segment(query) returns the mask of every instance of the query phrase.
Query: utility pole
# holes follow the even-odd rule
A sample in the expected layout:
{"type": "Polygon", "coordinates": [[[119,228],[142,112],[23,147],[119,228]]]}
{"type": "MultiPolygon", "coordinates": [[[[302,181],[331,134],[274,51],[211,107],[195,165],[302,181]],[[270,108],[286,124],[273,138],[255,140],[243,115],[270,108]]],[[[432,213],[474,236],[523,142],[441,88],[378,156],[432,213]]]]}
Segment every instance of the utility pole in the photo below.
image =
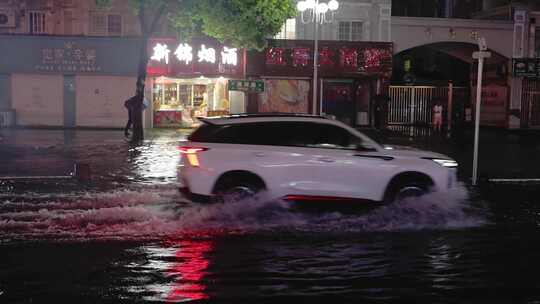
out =
{"type": "Polygon", "coordinates": [[[478,60],[478,71],[476,99],[475,116],[475,132],[474,147],[473,164],[473,168],[472,185],[475,186],[477,185],[478,175],[478,157],[479,135],[479,125],[480,121],[481,101],[482,85],[483,73],[483,68],[484,60],[491,57],[491,52],[487,52],[487,44],[484,37],[478,39],[479,52],[473,52],[473,58],[478,60]]]}

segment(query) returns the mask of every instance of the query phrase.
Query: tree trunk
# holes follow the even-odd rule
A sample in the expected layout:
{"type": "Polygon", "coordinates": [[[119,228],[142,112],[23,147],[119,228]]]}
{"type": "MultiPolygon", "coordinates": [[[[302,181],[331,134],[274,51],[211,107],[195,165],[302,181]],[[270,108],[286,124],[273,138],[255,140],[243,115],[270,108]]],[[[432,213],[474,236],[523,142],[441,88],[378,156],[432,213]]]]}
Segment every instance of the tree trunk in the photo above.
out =
{"type": "Polygon", "coordinates": [[[149,26],[146,16],[147,11],[146,10],[145,2],[144,0],[140,2],[139,11],[139,19],[141,27],[142,36],[141,40],[139,62],[136,89],[136,96],[137,96],[135,109],[133,113],[133,135],[131,141],[133,143],[139,143],[144,139],[143,120],[143,105],[144,93],[147,71],[147,66],[149,61],[148,48],[148,41],[150,37],[155,31],[158,22],[162,17],[166,8],[165,4],[161,5],[158,10],[149,26]]]}
{"type": "Polygon", "coordinates": [[[135,109],[133,113],[133,135],[131,139],[131,143],[136,143],[141,141],[144,139],[143,120],[143,101],[147,70],[147,65],[149,60],[147,47],[148,41],[148,35],[143,35],[141,40],[139,62],[137,79],[136,88],[136,97],[137,95],[136,105],[135,109]]]}

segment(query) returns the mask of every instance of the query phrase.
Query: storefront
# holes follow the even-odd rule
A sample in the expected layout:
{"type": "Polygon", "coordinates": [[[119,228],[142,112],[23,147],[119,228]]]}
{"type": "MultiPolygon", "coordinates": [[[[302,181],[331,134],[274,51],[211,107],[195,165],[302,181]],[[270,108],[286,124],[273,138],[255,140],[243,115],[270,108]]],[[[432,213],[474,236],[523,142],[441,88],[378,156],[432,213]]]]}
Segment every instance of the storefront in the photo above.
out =
{"type": "Polygon", "coordinates": [[[245,112],[245,98],[243,93],[228,90],[227,83],[229,79],[243,77],[244,67],[243,50],[225,46],[211,39],[196,39],[189,43],[181,43],[174,39],[151,39],[149,46],[150,59],[147,70],[148,75],[146,96],[151,101],[148,119],[153,127],[191,127],[197,124],[196,116],[216,116],[245,112]]]}
{"type": "Polygon", "coordinates": [[[138,52],[133,51],[139,49],[141,40],[133,38],[67,37],[46,36],[2,35],[0,39],[0,49],[3,53],[0,57],[0,114],[3,118],[3,126],[30,126],[119,128],[125,125],[127,118],[124,101],[134,94],[137,72],[138,52]]]}
{"type": "Polygon", "coordinates": [[[313,41],[301,40],[270,40],[268,48],[261,52],[253,51],[248,52],[247,77],[252,78],[259,78],[265,80],[265,93],[250,97],[250,109],[259,112],[275,112],[312,113],[330,115],[350,125],[368,125],[373,123],[374,102],[376,94],[385,94],[392,69],[392,43],[364,42],[329,41],[319,41],[317,92],[315,102],[313,102],[313,41]]]}

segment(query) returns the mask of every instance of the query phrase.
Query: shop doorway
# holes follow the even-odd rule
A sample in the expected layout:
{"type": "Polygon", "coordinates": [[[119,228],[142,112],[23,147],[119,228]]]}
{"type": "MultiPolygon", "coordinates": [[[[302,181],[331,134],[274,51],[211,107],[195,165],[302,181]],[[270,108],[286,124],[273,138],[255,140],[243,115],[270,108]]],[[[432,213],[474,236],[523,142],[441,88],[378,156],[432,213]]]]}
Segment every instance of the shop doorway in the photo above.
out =
{"type": "Polygon", "coordinates": [[[64,127],[71,128],[76,127],[76,96],[75,77],[72,75],[64,75],[64,90],[63,99],[64,121],[64,127]]]}
{"type": "Polygon", "coordinates": [[[213,116],[218,116],[245,112],[245,100],[243,92],[229,92],[227,85],[227,79],[221,77],[217,78],[210,78],[202,77],[181,79],[177,78],[160,77],[153,79],[152,90],[152,95],[153,127],[194,127],[199,123],[196,117],[213,116]]]}
{"type": "Polygon", "coordinates": [[[331,80],[323,80],[323,87],[322,113],[333,116],[338,120],[349,125],[355,125],[356,123],[355,115],[356,111],[353,85],[353,81],[331,80]]]}

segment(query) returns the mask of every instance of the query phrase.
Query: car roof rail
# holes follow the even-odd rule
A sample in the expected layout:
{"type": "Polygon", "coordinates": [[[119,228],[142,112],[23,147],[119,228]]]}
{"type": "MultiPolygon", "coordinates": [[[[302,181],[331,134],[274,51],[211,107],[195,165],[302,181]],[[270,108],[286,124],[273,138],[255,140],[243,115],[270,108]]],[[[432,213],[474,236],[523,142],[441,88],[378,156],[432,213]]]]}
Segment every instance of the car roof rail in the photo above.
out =
{"type": "Polygon", "coordinates": [[[315,118],[328,119],[328,117],[320,115],[309,114],[299,113],[290,113],[272,112],[267,113],[244,113],[225,115],[221,116],[201,117],[195,117],[199,120],[206,123],[211,124],[213,119],[231,119],[248,118],[271,117],[296,117],[311,118],[315,118]]]}

